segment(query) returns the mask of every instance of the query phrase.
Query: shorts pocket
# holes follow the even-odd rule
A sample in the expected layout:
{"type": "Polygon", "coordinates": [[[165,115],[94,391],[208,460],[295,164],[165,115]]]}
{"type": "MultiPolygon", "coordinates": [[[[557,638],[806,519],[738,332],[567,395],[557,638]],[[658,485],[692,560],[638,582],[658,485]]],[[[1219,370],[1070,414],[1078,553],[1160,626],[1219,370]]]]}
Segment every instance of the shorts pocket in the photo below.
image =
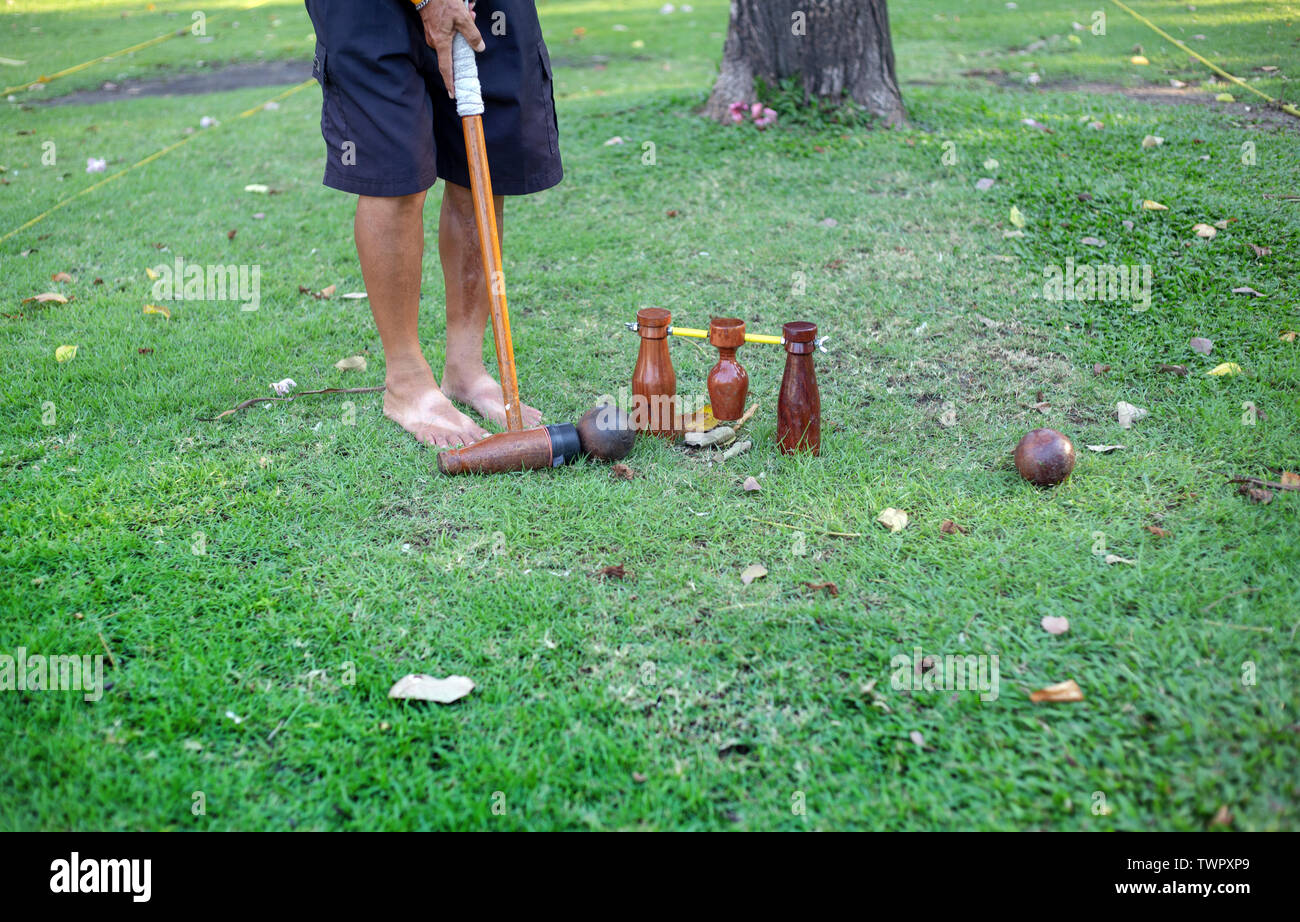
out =
{"type": "Polygon", "coordinates": [[[558,156],[558,121],[555,109],[552,70],[548,52],[544,40],[539,40],[537,46],[541,67],[542,80],[539,103],[549,110],[549,116],[546,120],[550,153],[558,156]]]}

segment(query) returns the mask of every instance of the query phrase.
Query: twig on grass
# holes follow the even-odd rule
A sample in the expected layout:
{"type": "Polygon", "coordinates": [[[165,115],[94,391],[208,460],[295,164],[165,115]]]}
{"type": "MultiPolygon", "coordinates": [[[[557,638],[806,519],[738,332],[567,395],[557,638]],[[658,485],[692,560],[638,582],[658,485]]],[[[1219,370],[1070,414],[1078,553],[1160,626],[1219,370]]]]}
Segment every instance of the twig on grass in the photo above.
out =
{"type": "Polygon", "coordinates": [[[1300,484],[1288,484],[1270,481],[1260,478],[1248,476],[1242,476],[1238,477],[1230,477],[1228,483],[1248,484],[1277,490],[1300,491],[1300,484]]]}
{"type": "Polygon", "coordinates": [[[115,658],[104,637],[103,632],[97,632],[98,639],[99,639],[108,656],[110,663],[115,670],[117,667],[117,663],[115,658]]]}
{"type": "Polygon", "coordinates": [[[1259,587],[1247,587],[1227,594],[1204,606],[1200,611],[1201,614],[1205,614],[1211,609],[1230,598],[1243,594],[1254,593],[1260,591],[1259,587]]]}
{"type": "Polygon", "coordinates": [[[850,538],[859,538],[864,536],[860,533],[835,532],[816,525],[799,526],[746,516],[747,520],[764,524],[801,531],[805,528],[818,531],[825,535],[833,537],[850,538]]]}
{"type": "Polygon", "coordinates": [[[240,403],[230,409],[212,417],[196,417],[197,421],[214,422],[222,418],[263,402],[288,402],[305,395],[363,393],[379,392],[385,390],[385,386],[374,386],[355,388],[327,388],[309,391],[302,391],[283,397],[254,397],[240,403]]]}
{"type": "Polygon", "coordinates": [[[1240,630],[1261,632],[1266,633],[1273,633],[1273,627],[1250,626],[1246,625],[1239,625],[1216,621],[1208,620],[1204,623],[1211,625],[1240,630]]]}

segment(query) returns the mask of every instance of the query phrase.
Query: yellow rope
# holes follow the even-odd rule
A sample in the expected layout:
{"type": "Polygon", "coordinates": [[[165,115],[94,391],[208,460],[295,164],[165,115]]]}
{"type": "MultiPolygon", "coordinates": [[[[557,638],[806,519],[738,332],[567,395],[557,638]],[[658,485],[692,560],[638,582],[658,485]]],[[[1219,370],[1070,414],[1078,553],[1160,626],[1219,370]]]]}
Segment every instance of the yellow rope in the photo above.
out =
{"type": "Polygon", "coordinates": [[[1112,0],[1113,3],[1192,57],[1204,64],[1217,74],[1272,103],[1279,105],[1282,111],[1300,119],[1300,110],[1291,104],[1279,103],[1279,101],[1228,72],[1192,49],[1157,26],[1153,22],[1119,0],[1112,0]]]}
{"type": "MultiPolygon", "coordinates": [[[[43,75],[34,80],[5,88],[0,94],[5,96],[16,91],[33,87],[38,84],[47,84],[54,80],[80,71],[107,60],[136,52],[173,38],[183,36],[190,28],[183,28],[172,32],[165,33],[135,45],[75,65],[47,76],[43,75]]],[[[257,0],[242,8],[240,12],[252,9],[270,2],[270,0],[257,0]]]]}
{"type": "MultiPolygon", "coordinates": [[[[29,228],[76,200],[132,171],[144,166],[199,137],[201,133],[196,133],[159,150],[135,163],[91,185],[60,201],[49,209],[0,237],[0,243],[29,228]]],[[[234,120],[246,118],[263,110],[268,103],[277,102],[316,83],[314,77],[264,102],[237,115],[234,120]]]]}

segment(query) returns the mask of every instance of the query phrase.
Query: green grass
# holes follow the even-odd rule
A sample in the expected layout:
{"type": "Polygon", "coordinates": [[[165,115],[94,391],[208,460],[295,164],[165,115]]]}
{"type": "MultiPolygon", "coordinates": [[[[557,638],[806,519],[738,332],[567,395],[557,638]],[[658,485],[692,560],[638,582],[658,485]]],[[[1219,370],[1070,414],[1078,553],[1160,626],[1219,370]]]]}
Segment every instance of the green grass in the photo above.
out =
{"type": "MultiPolygon", "coordinates": [[[[565,182],[507,206],[506,262],[521,389],[555,421],[628,384],[637,340],[620,329],[640,305],[664,305],[688,326],[733,313],[764,333],[807,317],[833,338],[818,362],[825,422],[822,457],[783,458],[773,446],[780,352],[742,348],[759,410],[751,452],[715,466],[657,441],[637,443],[629,483],[594,463],[543,473],[451,480],[381,416],[379,395],[305,398],[217,423],[196,422],[291,376],[304,388],[382,383],[383,359],[364,301],[313,300],[297,286],[361,291],[348,197],[319,186],[318,94],[312,88],[246,120],[234,117],[279,90],[4,110],[0,234],[101,177],[84,174],[85,157],[108,157],[113,172],[182,137],[205,113],[221,121],[172,153],[95,191],[0,245],[0,652],[114,653],[106,696],[1,693],[0,828],[1201,829],[1226,804],[1238,830],[1297,828],[1297,494],[1249,505],[1222,476],[1300,468],[1300,344],[1279,340],[1297,316],[1296,125],[1254,121],[1235,106],[1142,104],[1121,96],[993,86],[961,71],[1022,66],[1007,50],[1091,20],[1075,5],[912,2],[891,9],[910,127],[886,133],[780,121],[765,134],[697,119],[719,56],[727,5],[699,0],[692,15],[573,0],[540,4],[556,73],[565,182]],[[144,269],[182,256],[190,263],[260,265],[261,310],[242,313],[235,302],[173,302],[171,321],[140,313],[152,292],[144,269]],[[1043,268],[1067,260],[1152,265],[1152,306],[1042,300],[1043,268]],[[893,689],[890,659],[918,647],[928,654],[999,654],[1000,697],[893,689]],[[1009,453],[1022,432],[1043,424],[1067,431],[1081,452],[1073,478],[1046,492],[1018,480],[1009,453]],[[451,707],[391,702],[386,691],[405,672],[470,675],[479,688],[451,707]],[[1073,677],[1083,703],[1031,705],[1027,692],[1073,677]],[[891,535],[873,521],[886,506],[908,511],[910,527],[891,535]],[[1114,421],[1118,399],[1151,409],[1129,432],[1114,421]],[[19,303],[46,289],[76,295],[69,305],[19,303]],[[1044,614],[1067,615],[1071,631],[1052,637],[1038,626],[1044,614]],[[369,371],[338,373],[334,361],[367,352],[369,371]],[[1012,204],[1026,216],[1025,236],[1006,236],[1012,204]],[[744,587],[739,572],[758,561],[770,575],[744,587]],[[1210,358],[1187,348],[1195,334],[1215,340],[1210,358]],[[1238,362],[1241,376],[1205,376],[1220,361],[1238,362]],[[623,582],[593,576],[610,563],[627,567],[623,582]],[[1192,224],[1231,221],[1207,242],[1192,224]],[[58,164],[41,166],[44,140],[57,142],[58,164]],[[1186,378],[1156,372],[1160,362],[1188,365],[1186,378]],[[60,344],[79,345],[71,363],[54,362],[60,344]],[[1124,443],[1109,456],[1086,451],[1088,443],[1124,443]],[[802,585],[831,581],[836,598],[802,585]],[[971,531],[941,535],[944,518],[971,531]],[[1243,402],[1263,413],[1243,426],[1243,402]]],[[[1243,77],[1258,63],[1300,73],[1293,6],[1232,4],[1141,4],[1158,23],[1204,32],[1243,77]]],[[[1108,34],[1052,56],[1043,77],[1125,83],[1135,42],[1159,68],[1159,42],[1111,8],[1108,34]]],[[[104,32],[72,55],[73,16],[44,4],[17,4],[4,29],[40,16],[42,47],[49,69],[138,39],[109,2],[93,7],[104,32]]],[[[681,391],[701,391],[713,350],[684,341],[672,345],[681,391]]],[[[441,366],[440,269],[427,254],[424,344],[441,366]]],[[[52,94],[114,77],[102,65],[36,92],[52,94]]],[[[301,6],[282,4],[283,30],[306,35],[301,6]]],[[[250,29],[228,55],[250,60],[262,46],[250,29]]]]}

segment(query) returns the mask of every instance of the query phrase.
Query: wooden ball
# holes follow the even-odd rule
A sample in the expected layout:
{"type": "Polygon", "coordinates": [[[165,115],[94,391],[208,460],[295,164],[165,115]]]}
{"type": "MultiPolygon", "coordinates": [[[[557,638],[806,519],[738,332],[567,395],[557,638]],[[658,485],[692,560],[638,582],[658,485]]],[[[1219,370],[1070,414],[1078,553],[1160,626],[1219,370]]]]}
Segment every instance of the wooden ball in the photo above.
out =
{"type": "Polygon", "coordinates": [[[1069,438],[1060,432],[1049,428],[1040,428],[1027,433],[1020,441],[1015,449],[1014,458],[1016,468],[1024,479],[1039,486],[1050,486],[1058,484],[1068,478],[1076,462],[1074,447],[1069,438]]]}

